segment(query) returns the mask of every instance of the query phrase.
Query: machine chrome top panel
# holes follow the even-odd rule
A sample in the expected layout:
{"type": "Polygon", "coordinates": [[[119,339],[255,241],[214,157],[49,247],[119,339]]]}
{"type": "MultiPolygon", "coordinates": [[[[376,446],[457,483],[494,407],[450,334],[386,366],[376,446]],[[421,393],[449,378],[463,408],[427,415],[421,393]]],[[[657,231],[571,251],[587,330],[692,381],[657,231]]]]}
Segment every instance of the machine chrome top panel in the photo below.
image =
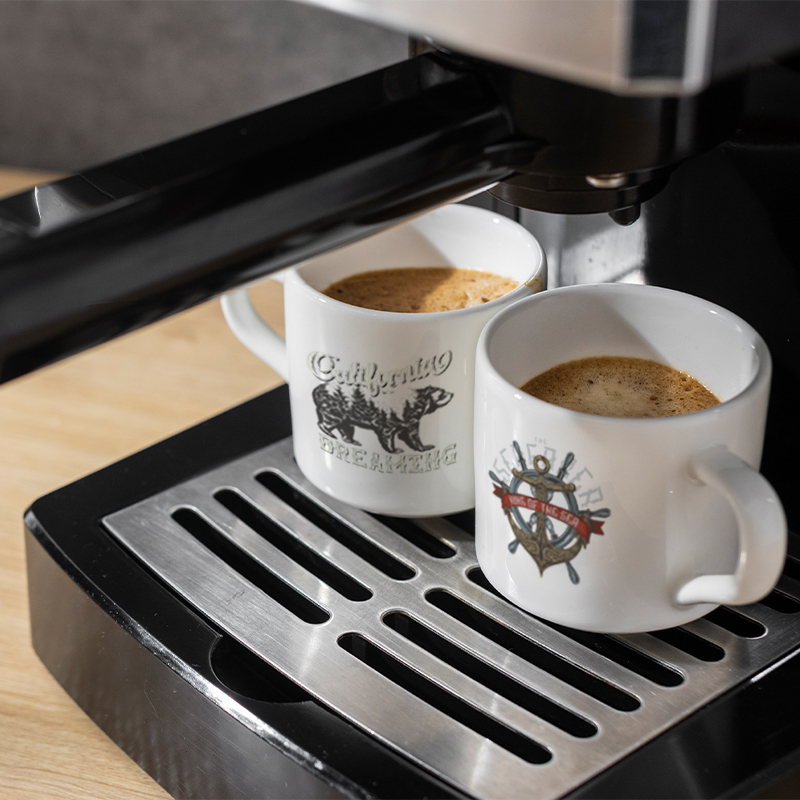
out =
{"type": "Polygon", "coordinates": [[[765,0],[722,2],[718,0],[424,0],[304,0],[311,3],[426,38],[453,49],[506,64],[620,94],[661,96],[695,94],[715,80],[800,48],[800,3],[765,0]]]}

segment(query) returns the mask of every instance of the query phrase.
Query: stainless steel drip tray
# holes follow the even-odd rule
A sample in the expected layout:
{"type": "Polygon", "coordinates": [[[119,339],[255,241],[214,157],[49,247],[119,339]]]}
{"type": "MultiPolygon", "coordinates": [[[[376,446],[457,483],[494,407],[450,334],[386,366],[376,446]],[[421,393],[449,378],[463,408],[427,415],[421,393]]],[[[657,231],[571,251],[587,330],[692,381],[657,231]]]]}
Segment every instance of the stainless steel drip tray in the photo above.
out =
{"type": "Polygon", "coordinates": [[[287,438],[104,517],[107,530],[190,606],[353,725],[463,793],[481,798],[560,798],[722,694],[780,660],[800,645],[798,581],[785,576],[776,591],[761,603],[735,610],[723,608],[685,627],[652,634],[609,636],[582,633],[550,625],[510,605],[491,590],[478,568],[469,521],[451,517],[402,520],[375,517],[335,501],[314,489],[296,468],[287,438]]]}

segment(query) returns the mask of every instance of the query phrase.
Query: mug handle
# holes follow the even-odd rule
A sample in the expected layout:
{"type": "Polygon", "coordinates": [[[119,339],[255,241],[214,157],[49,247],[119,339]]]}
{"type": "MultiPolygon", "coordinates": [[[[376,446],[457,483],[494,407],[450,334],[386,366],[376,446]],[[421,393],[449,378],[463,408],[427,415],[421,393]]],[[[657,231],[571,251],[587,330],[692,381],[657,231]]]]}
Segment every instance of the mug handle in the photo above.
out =
{"type": "Polygon", "coordinates": [[[787,522],[780,500],[772,487],[763,476],[723,446],[719,445],[702,451],[693,457],[690,465],[694,476],[703,483],[719,491],[729,502],[737,519],[740,545],[738,565],[732,575],[703,575],[690,580],[679,589],[675,599],[680,604],[692,604],[705,603],[743,605],[753,603],[764,597],[774,586],[783,568],[787,546],[787,522]]]}
{"type": "Polygon", "coordinates": [[[235,336],[253,353],[265,362],[285,380],[288,380],[288,363],[285,340],[278,335],[259,315],[252,303],[247,289],[240,289],[221,296],[220,303],[224,317],[235,336]]]}

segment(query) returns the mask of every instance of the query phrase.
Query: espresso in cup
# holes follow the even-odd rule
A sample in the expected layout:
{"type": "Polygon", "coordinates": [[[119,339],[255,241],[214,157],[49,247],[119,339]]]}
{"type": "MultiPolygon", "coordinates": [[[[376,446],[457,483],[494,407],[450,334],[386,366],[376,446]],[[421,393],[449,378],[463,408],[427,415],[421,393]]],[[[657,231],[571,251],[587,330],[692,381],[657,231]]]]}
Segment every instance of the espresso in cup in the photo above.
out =
{"type": "Polygon", "coordinates": [[[614,356],[599,356],[573,360],[560,364],[533,377],[521,386],[522,390],[536,398],[575,411],[602,416],[638,418],[667,417],[696,412],[719,404],[720,400],[699,381],[685,372],[649,359],[614,356]]]}
{"type": "Polygon", "coordinates": [[[451,267],[409,267],[360,272],[333,283],[324,290],[323,294],[351,305],[382,311],[406,313],[430,313],[474,307],[498,298],[517,288],[519,283],[510,278],[484,271],[451,267]]]}

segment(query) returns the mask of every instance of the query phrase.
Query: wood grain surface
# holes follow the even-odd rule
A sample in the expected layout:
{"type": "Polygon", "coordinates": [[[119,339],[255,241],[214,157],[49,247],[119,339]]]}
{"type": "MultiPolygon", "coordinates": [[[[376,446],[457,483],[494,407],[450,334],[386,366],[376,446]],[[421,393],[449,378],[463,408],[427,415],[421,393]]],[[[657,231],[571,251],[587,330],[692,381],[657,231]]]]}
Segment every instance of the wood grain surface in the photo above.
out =
{"type": "MultiPolygon", "coordinates": [[[[280,384],[281,379],[241,345],[228,330],[216,300],[22,378],[0,386],[0,674],[0,795],[4,800],[33,799],[85,800],[95,798],[150,800],[169,796],[96,727],[54,680],[33,651],[30,640],[23,542],[23,513],[34,499],[280,384]]],[[[278,327],[282,327],[282,296],[280,284],[268,280],[254,290],[255,305],[278,327]]],[[[14,169],[0,170],[0,195],[10,194],[56,176],[14,169]]]]}

